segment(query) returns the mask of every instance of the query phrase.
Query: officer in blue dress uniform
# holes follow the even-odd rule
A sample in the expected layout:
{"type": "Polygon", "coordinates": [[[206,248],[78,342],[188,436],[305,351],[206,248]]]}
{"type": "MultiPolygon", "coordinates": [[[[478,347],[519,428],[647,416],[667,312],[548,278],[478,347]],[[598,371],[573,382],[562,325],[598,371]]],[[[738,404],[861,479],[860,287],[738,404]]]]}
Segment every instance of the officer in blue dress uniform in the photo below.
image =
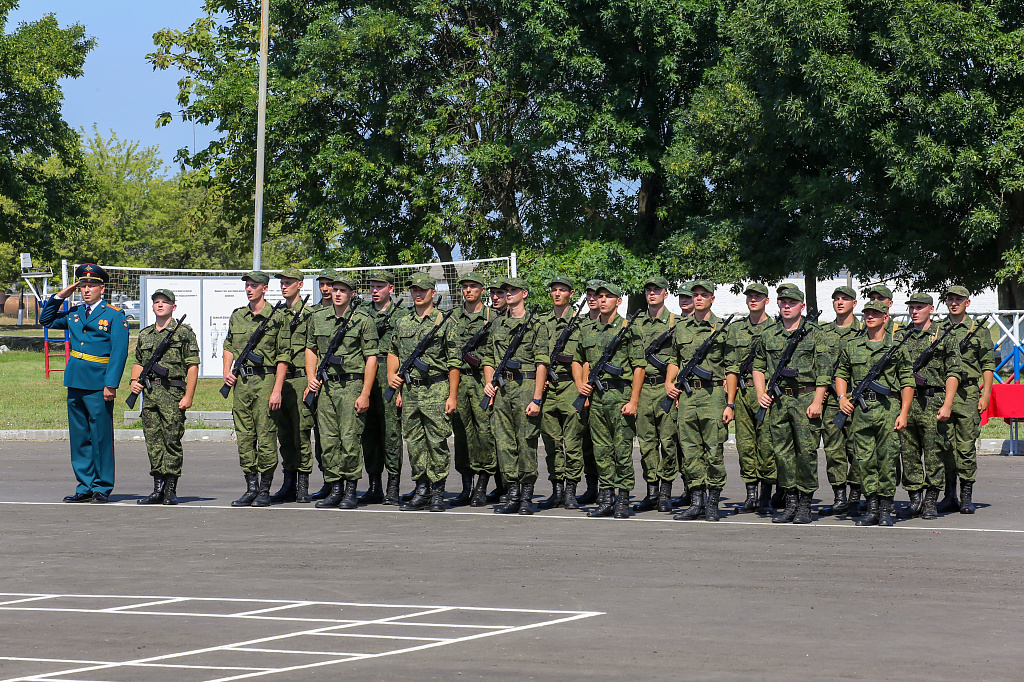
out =
{"type": "Polygon", "coordinates": [[[68,329],[70,333],[71,351],[64,378],[64,384],[68,390],[67,402],[72,466],[78,483],[76,493],[64,498],[64,502],[106,503],[114,485],[113,408],[116,390],[123,374],[128,355],[129,329],[124,312],[106,303],[102,298],[109,275],[96,264],[81,264],[75,271],[75,282],[48,300],[40,314],[40,324],[51,329],[68,329]],[[61,312],[64,302],[78,288],[84,303],[61,312]]]}

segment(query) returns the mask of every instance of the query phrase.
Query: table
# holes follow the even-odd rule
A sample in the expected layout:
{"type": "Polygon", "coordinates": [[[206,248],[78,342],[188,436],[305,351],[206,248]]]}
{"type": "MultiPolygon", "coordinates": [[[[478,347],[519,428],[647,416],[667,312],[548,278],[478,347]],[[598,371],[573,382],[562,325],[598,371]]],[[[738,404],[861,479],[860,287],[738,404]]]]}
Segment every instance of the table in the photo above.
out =
{"type": "Polygon", "coordinates": [[[981,424],[985,426],[990,418],[1002,418],[1011,426],[1011,445],[1009,455],[1024,455],[1018,447],[1019,435],[1019,425],[1024,419],[1024,384],[997,383],[993,385],[988,409],[981,416],[981,424]]]}

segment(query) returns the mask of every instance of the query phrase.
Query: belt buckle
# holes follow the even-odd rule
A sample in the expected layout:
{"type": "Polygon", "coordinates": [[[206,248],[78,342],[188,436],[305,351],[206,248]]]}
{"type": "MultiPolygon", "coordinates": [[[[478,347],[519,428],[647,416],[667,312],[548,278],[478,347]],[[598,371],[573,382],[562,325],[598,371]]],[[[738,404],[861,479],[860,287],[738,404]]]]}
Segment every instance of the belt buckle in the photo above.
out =
{"type": "Polygon", "coordinates": [[[867,390],[864,395],[865,399],[869,401],[878,401],[878,394],[873,390],[867,390]]]}
{"type": "Polygon", "coordinates": [[[515,381],[514,373],[511,371],[506,370],[504,373],[504,378],[508,381],[515,381]]]}
{"type": "Polygon", "coordinates": [[[795,390],[796,389],[788,388],[784,388],[783,390],[783,394],[787,396],[792,397],[796,395],[795,390]]]}

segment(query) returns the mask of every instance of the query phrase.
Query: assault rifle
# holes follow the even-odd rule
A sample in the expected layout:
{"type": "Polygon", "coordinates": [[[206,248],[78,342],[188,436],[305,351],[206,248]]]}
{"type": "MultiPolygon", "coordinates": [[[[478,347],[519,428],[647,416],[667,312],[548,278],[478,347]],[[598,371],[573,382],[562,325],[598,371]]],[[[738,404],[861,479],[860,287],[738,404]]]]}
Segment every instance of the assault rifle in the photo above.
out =
{"type": "MultiPolygon", "coordinates": [[[[735,315],[731,314],[725,319],[723,323],[708,336],[686,364],[680,369],[675,381],[675,388],[686,391],[687,395],[692,394],[693,390],[690,384],[690,379],[693,375],[702,380],[710,380],[714,377],[711,372],[700,366],[710,351],[712,345],[717,337],[724,331],[735,315]]],[[[671,410],[674,399],[667,396],[659,403],[665,413],[671,410]]]]}
{"type": "Polygon", "coordinates": [[[474,368],[479,368],[481,364],[481,358],[473,352],[479,344],[484,336],[488,331],[491,325],[499,318],[496,313],[493,318],[485,323],[467,342],[463,347],[461,353],[461,359],[474,368]]]}
{"type": "Polygon", "coordinates": [[[918,372],[924,368],[933,356],[935,351],[948,334],[953,330],[953,325],[945,326],[945,328],[941,335],[937,335],[935,339],[915,360],[913,364],[913,375],[917,386],[926,386],[927,382],[918,372]]]}
{"type": "MultiPolygon", "coordinates": [[[[882,357],[871,367],[866,375],[854,389],[849,397],[850,401],[860,405],[862,409],[867,409],[867,404],[862,395],[869,390],[887,397],[890,393],[890,389],[877,381],[886,365],[896,354],[902,346],[911,336],[906,330],[900,342],[890,347],[882,357]]],[[[832,422],[837,428],[842,429],[848,417],[846,413],[840,411],[832,422]]]]}
{"type": "MultiPolygon", "coordinates": [[[[176,321],[176,325],[157,347],[150,359],[143,367],[142,371],[136,380],[144,385],[147,390],[152,389],[152,382],[151,378],[154,374],[159,377],[166,378],[168,374],[168,370],[159,363],[163,356],[169,348],[175,334],[187,316],[183,315],[180,319],[176,321]]],[[[138,398],[138,394],[130,392],[125,402],[129,408],[134,408],[138,398]]]]}
{"type": "Polygon", "coordinates": [[[669,338],[675,331],[674,327],[671,327],[652,341],[652,342],[645,350],[645,358],[648,363],[657,368],[661,372],[666,372],[668,364],[656,356],[669,338]]]}
{"type": "Polygon", "coordinates": [[[760,342],[760,337],[752,339],[751,348],[743,363],[740,365],[738,377],[739,387],[745,390],[747,386],[744,376],[752,371],[753,360],[760,342]]]}
{"type": "Polygon", "coordinates": [[[386,313],[384,317],[376,322],[376,330],[379,339],[383,337],[386,332],[392,317],[398,308],[399,307],[397,301],[393,295],[391,297],[391,307],[388,313],[386,313]]]}
{"type": "Polygon", "coordinates": [[[302,301],[302,305],[298,306],[290,322],[289,328],[290,332],[294,332],[296,328],[301,321],[301,314],[304,309],[310,296],[307,294],[302,301]]]}
{"type": "MultiPolygon", "coordinates": [[[[529,311],[523,323],[518,326],[511,339],[502,359],[494,371],[491,383],[498,387],[503,386],[506,382],[504,375],[507,370],[517,370],[521,368],[521,362],[512,358],[518,349],[538,307],[534,305],[529,311]]],[[[493,405],[493,398],[485,396],[480,405],[480,409],[487,410],[493,405]]]]}
{"type": "MultiPolygon", "coordinates": [[[[282,300],[272,308],[271,313],[258,325],[240,354],[233,362],[231,373],[238,378],[245,378],[250,371],[246,369],[245,362],[251,362],[257,365],[263,365],[264,358],[255,352],[255,349],[265,334],[268,326],[275,313],[286,305],[286,301],[282,300]]],[[[220,390],[222,397],[227,398],[232,388],[225,382],[220,390]]]]}
{"type": "MultiPolygon", "coordinates": [[[[456,309],[452,308],[442,315],[441,319],[429,330],[406,360],[400,366],[397,373],[405,383],[412,383],[411,371],[414,367],[424,372],[429,371],[429,365],[420,358],[433,338],[456,309]]],[[[386,390],[383,397],[385,403],[390,402],[396,393],[396,389],[389,386],[386,390]]]]}
{"type": "MultiPolygon", "coordinates": [[[[318,381],[323,382],[327,380],[327,369],[330,364],[340,364],[343,360],[335,355],[351,322],[352,317],[361,301],[360,297],[352,297],[348,312],[336,331],[329,344],[326,353],[319,363],[313,377],[318,381]]],[[[311,409],[316,399],[317,393],[309,391],[302,400],[311,409]]]]}
{"type": "MultiPolygon", "coordinates": [[[[959,342],[959,349],[962,354],[965,350],[966,351],[972,338],[977,334],[980,329],[984,329],[986,330],[989,328],[984,324],[979,322],[978,318],[974,318],[976,323],[964,338],[959,342]]],[[[987,321],[988,315],[985,315],[982,319],[987,321]]],[[[952,324],[947,326],[952,327],[952,324]]]]}
{"type": "Polygon", "coordinates": [[[573,314],[553,346],[551,354],[551,364],[547,369],[547,379],[552,385],[556,385],[563,379],[557,373],[554,368],[555,363],[565,364],[572,363],[573,357],[563,351],[573,331],[579,324],[581,311],[586,300],[583,296],[575,309],[573,314]]]}
{"type": "MultiPolygon", "coordinates": [[[[811,330],[810,324],[816,322],[818,314],[812,318],[807,317],[802,321],[799,328],[792,334],[766,387],[765,393],[777,398],[784,394],[778,385],[783,378],[791,378],[797,376],[797,371],[789,368],[788,365],[799,343],[811,330]]],[[[767,412],[767,408],[761,406],[755,416],[757,423],[763,422],[767,412]]]]}
{"type": "MultiPolygon", "coordinates": [[[[605,348],[600,358],[591,367],[587,383],[598,390],[603,391],[607,389],[606,385],[600,378],[602,373],[607,373],[617,377],[623,376],[624,368],[612,364],[611,360],[626,334],[640,313],[639,309],[628,318],[627,322],[613,338],[605,348]]],[[[582,411],[588,397],[580,393],[573,405],[578,412],[582,411]]]]}

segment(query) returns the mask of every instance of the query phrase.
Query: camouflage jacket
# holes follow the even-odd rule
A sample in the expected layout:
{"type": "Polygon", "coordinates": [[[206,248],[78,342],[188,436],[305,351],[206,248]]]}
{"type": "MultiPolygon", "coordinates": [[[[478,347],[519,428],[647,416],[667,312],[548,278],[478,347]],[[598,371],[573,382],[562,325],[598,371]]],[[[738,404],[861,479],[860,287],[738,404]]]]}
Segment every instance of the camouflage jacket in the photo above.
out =
{"type": "MultiPolygon", "coordinates": [[[[413,378],[425,378],[439,374],[447,374],[451,368],[459,368],[461,364],[456,336],[455,326],[449,318],[435,336],[420,357],[429,367],[425,372],[415,368],[410,371],[413,378]]],[[[402,362],[411,355],[420,341],[441,320],[443,313],[435,308],[430,314],[420,317],[413,311],[407,315],[403,315],[395,324],[388,353],[394,355],[402,362]]]]}
{"type": "MultiPolygon", "coordinates": [[[[723,325],[723,319],[711,312],[706,321],[699,321],[691,317],[683,324],[677,324],[672,339],[672,351],[670,363],[682,367],[688,363],[706,339],[723,325]]],[[[727,350],[726,337],[727,333],[723,331],[716,339],[699,366],[711,373],[714,381],[719,382],[724,381],[727,350]]]]}
{"type": "MultiPolygon", "coordinates": [[[[383,330],[378,333],[379,340],[378,345],[381,353],[385,353],[391,346],[394,330],[398,320],[411,314],[410,309],[399,306],[391,316],[383,330]]],[[[381,310],[377,310],[372,304],[363,307],[362,310],[372,318],[376,329],[377,324],[383,321],[391,311],[391,306],[399,305],[392,301],[388,306],[381,310]]]]}
{"type": "MultiPolygon", "coordinates": [[[[593,321],[585,320],[580,324],[579,339],[574,362],[582,363],[596,363],[601,357],[609,343],[625,324],[626,320],[615,312],[608,324],[604,324],[598,319],[593,321]]],[[[644,350],[641,339],[634,325],[627,333],[611,358],[611,364],[622,367],[624,371],[622,377],[617,377],[607,374],[601,379],[632,379],[632,369],[645,367],[644,350]]]]}
{"type": "MultiPolygon", "coordinates": [[[[537,365],[549,365],[550,343],[547,329],[541,320],[535,315],[514,354],[513,358],[521,363],[520,371],[535,371],[537,365]]],[[[511,342],[514,335],[525,322],[529,315],[528,311],[522,318],[516,318],[505,314],[492,326],[485,352],[482,357],[484,365],[495,368],[499,365],[511,342]]]]}
{"type": "MultiPolygon", "coordinates": [[[[562,317],[556,317],[554,311],[550,311],[541,316],[541,323],[545,326],[550,342],[550,359],[549,372],[553,369],[561,378],[571,381],[571,358],[568,363],[560,362],[554,357],[555,345],[568,324],[575,309],[567,306],[565,313],[562,317]]],[[[585,322],[590,322],[589,318],[581,313],[581,318],[569,336],[561,352],[573,359],[576,355],[579,343],[581,325],[585,322]]]]}
{"type": "MultiPolygon", "coordinates": [[[[819,326],[805,319],[800,325],[807,324],[812,328],[797,345],[786,368],[796,372],[795,376],[785,377],[781,383],[788,385],[805,385],[828,386],[832,380],[831,374],[832,368],[826,342],[819,326]]],[[[781,322],[777,322],[762,333],[760,346],[754,357],[753,370],[764,373],[767,382],[774,373],[789,340],[796,331],[786,331],[781,322]]]]}
{"type": "MultiPolygon", "coordinates": [[[[455,325],[455,336],[460,356],[459,368],[463,371],[469,371],[474,368],[462,359],[461,354],[462,350],[476,332],[499,314],[490,307],[485,305],[481,310],[475,313],[468,313],[463,306],[455,312],[450,319],[455,325]]],[[[468,350],[483,361],[490,338],[499,322],[495,321],[489,328],[487,332],[478,339],[474,348],[468,350]]],[[[481,362],[480,367],[485,363],[481,362]]]]}
{"type": "MultiPolygon", "coordinates": [[[[195,333],[188,324],[184,324],[174,335],[172,342],[158,363],[168,371],[167,379],[184,380],[189,366],[200,364],[200,353],[195,333]]],[[[152,357],[156,349],[177,326],[176,321],[171,320],[163,330],[157,330],[155,324],[147,327],[139,332],[135,353],[135,363],[143,367],[152,357]]]]}
{"type": "MultiPolygon", "coordinates": [[[[327,376],[336,376],[340,374],[361,374],[365,372],[367,358],[378,353],[378,341],[375,324],[365,308],[361,307],[355,311],[334,355],[341,362],[329,364],[327,376]]],[[[305,343],[306,347],[317,352],[318,361],[323,359],[338,328],[347,316],[349,311],[340,317],[336,315],[333,306],[318,311],[312,315],[305,343]]]]}
{"type": "MultiPolygon", "coordinates": [[[[935,350],[929,361],[916,372],[924,381],[924,386],[936,388],[944,388],[946,380],[951,377],[959,379],[962,368],[961,358],[954,333],[950,332],[943,340],[935,350]]],[[[907,327],[905,333],[911,335],[902,348],[912,366],[920,356],[938,336],[942,334],[942,329],[939,324],[934,323],[925,331],[918,331],[913,326],[907,327]]]]}
{"type": "Polygon", "coordinates": [[[284,322],[282,330],[282,344],[286,350],[285,354],[286,360],[293,369],[305,369],[305,350],[307,346],[307,338],[311,325],[310,319],[318,308],[310,304],[303,305],[300,298],[295,308],[279,311],[278,315],[282,316],[284,322]]]}
{"type": "MultiPolygon", "coordinates": [[[[655,318],[650,317],[647,313],[642,314],[637,320],[634,328],[638,329],[644,351],[655,341],[667,331],[672,330],[654,356],[667,364],[671,363],[673,354],[672,339],[676,325],[680,320],[677,314],[670,312],[667,308],[663,308],[661,314],[655,318]]],[[[663,372],[644,358],[646,372],[645,377],[660,376],[663,372]]]]}
{"type": "Polygon", "coordinates": [[[751,323],[749,316],[730,325],[726,333],[727,354],[725,365],[725,372],[742,376],[749,384],[753,369],[753,358],[750,352],[759,341],[763,332],[772,326],[772,319],[769,315],[764,321],[758,324],[751,323]],[[751,362],[744,367],[749,357],[751,362]]]}
{"type": "MultiPolygon", "coordinates": [[[[966,347],[961,352],[962,385],[964,380],[976,380],[980,383],[986,371],[995,372],[994,344],[987,329],[981,329],[973,336],[966,347]]],[[[983,320],[976,318],[966,318],[963,322],[956,324],[954,330],[948,338],[955,338],[958,351],[961,343],[967,336],[975,325],[984,324],[983,320]]],[[[947,317],[943,322],[943,326],[954,323],[947,317]]]]}
{"type": "MultiPolygon", "coordinates": [[[[261,322],[270,316],[273,308],[267,301],[259,314],[253,314],[248,306],[237,308],[230,317],[228,332],[224,341],[224,350],[231,353],[236,360],[261,322]]],[[[288,362],[291,355],[284,342],[288,340],[282,330],[286,323],[286,315],[280,310],[274,314],[254,352],[263,358],[262,366],[273,372],[278,362],[288,362]]],[[[247,362],[247,366],[255,363],[247,362]]]]}
{"type": "MultiPolygon", "coordinates": [[[[840,350],[839,362],[836,372],[836,377],[848,381],[848,392],[853,390],[865,377],[868,372],[894,343],[888,336],[882,341],[875,342],[869,341],[866,335],[859,334],[853,336],[847,344],[840,350]]],[[[911,362],[902,350],[887,364],[878,378],[878,382],[894,391],[907,387],[914,387],[914,380],[911,369],[911,362]]],[[[892,395],[898,402],[900,396],[892,395]]]]}

